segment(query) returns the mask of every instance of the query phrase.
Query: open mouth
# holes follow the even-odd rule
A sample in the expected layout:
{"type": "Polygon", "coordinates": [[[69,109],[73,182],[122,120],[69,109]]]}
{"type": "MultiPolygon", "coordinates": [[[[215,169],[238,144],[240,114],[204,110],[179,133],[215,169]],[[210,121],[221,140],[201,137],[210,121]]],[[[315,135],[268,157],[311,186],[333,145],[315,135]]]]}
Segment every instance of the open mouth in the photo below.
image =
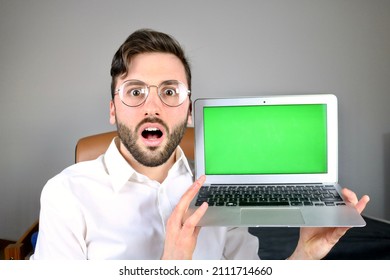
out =
{"type": "Polygon", "coordinates": [[[143,130],[141,134],[143,138],[147,139],[148,140],[155,140],[160,139],[163,135],[162,131],[159,129],[155,127],[148,127],[143,130]]]}
{"type": "Polygon", "coordinates": [[[164,125],[162,121],[158,119],[157,120],[153,119],[145,119],[137,128],[139,134],[138,135],[140,139],[146,147],[156,147],[161,146],[166,139],[166,135],[168,132],[168,128],[164,125]]]}

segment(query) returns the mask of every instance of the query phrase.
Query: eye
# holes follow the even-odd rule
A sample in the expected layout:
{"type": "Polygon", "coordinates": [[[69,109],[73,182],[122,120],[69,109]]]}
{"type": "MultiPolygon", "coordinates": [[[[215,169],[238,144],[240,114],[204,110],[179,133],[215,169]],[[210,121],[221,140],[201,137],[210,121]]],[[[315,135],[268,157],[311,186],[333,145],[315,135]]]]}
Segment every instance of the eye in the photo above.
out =
{"type": "Polygon", "coordinates": [[[137,85],[138,86],[133,85],[129,85],[124,88],[124,96],[129,97],[139,97],[145,94],[145,90],[144,88],[137,85]]]}
{"type": "Polygon", "coordinates": [[[162,94],[168,97],[172,97],[176,95],[177,93],[177,92],[176,88],[172,88],[166,87],[162,89],[162,94]]]}
{"type": "Polygon", "coordinates": [[[128,91],[127,95],[134,97],[137,97],[141,95],[142,93],[142,89],[132,89],[128,91]]]}

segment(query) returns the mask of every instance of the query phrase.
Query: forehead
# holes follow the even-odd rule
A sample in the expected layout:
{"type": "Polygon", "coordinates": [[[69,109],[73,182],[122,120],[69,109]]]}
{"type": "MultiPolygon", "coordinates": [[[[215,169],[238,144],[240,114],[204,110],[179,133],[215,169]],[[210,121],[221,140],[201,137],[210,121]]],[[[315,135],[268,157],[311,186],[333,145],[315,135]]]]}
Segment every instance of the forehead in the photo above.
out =
{"type": "Polygon", "coordinates": [[[172,54],[164,53],[143,53],[134,56],[129,63],[128,68],[128,72],[124,76],[119,78],[119,82],[131,79],[135,79],[143,81],[150,84],[154,84],[159,83],[166,80],[179,80],[187,85],[186,75],[184,66],[179,58],[172,54]]]}

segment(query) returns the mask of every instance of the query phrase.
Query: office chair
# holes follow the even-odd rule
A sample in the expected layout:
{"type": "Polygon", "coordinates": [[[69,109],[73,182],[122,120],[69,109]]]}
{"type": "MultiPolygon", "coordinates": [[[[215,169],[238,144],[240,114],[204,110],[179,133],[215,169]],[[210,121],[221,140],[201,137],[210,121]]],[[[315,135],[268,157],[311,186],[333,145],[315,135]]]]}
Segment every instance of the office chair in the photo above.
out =
{"type": "MultiPolygon", "coordinates": [[[[79,139],[75,148],[75,162],[77,163],[82,161],[93,160],[105,152],[112,140],[117,135],[116,131],[103,133],[89,136],[79,139]]],[[[29,258],[33,252],[35,245],[34,237],[37,235],[39,227],[39,222],[37,219],[23,234],[16,242],[8,245],[4,250],[5,260],[24,260],[29,258]]],[[[194,128],[188,127],[180,144],[180,145],[188,159],[193,161],[194,157],[194,128]]]]}

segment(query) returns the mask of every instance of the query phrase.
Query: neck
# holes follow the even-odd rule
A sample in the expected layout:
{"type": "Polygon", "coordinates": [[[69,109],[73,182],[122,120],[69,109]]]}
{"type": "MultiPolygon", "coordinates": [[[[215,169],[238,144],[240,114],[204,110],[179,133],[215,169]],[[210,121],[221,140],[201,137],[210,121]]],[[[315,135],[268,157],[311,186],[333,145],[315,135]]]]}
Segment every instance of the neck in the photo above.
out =
{"type": "Polygon", "coordinates": [[[148,177],[149,179],[154,180],[160,183],[161,183],[165,180],[167,176],[169,171],[174,164],[175,162],[176,152],[173,152],[173,153],[168,160],[164,164],[154,167],[149,167],[141,164],[137,161],[134,158],[123,145],[124,144],[120,143],[120,149],[119,149],[121,153],[127,161],[132,167],[135,171],[148,177]]]}

